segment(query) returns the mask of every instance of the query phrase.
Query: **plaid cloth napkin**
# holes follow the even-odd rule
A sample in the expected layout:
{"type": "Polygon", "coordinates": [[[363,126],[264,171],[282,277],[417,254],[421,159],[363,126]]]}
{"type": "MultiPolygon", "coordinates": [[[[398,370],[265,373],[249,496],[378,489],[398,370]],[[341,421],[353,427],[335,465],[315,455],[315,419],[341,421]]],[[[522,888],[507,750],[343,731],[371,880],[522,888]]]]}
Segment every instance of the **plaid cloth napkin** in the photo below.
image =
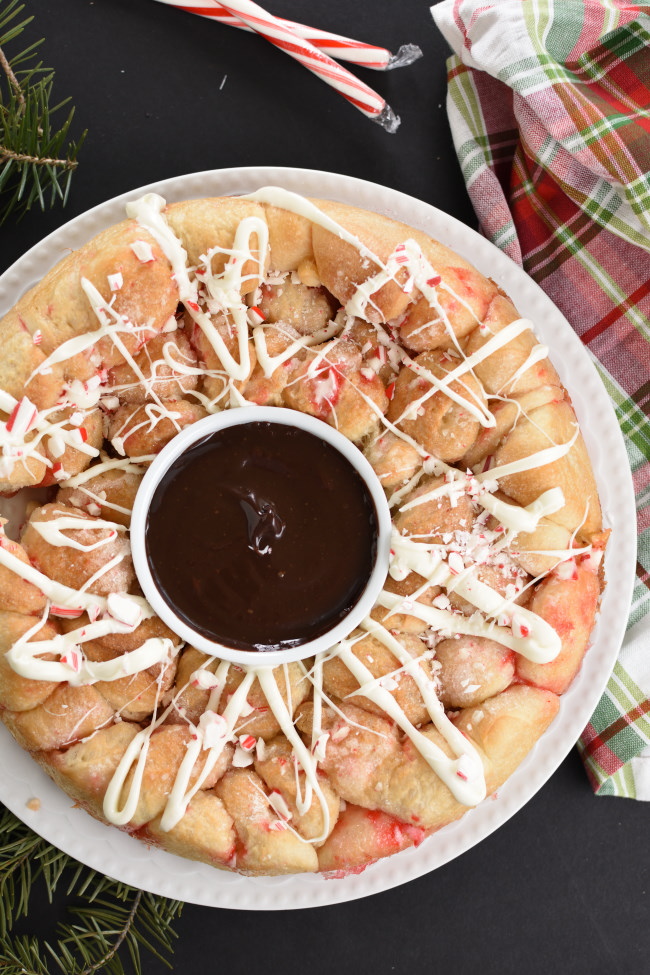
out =
{"type": "Polygon", "coordinates": [[[625,439],[635,484],[638,519],[638,564],[628,631],[610,682],[578,745],[596,793],[650,800],[650,2],[626,3],[621,0],[445,0],[430,9],[434,20],[455,53],[448,61],[448,113],[458,158],[483,233],[527,271],[561,309],[591,353],[613,403],[625,439]]]}

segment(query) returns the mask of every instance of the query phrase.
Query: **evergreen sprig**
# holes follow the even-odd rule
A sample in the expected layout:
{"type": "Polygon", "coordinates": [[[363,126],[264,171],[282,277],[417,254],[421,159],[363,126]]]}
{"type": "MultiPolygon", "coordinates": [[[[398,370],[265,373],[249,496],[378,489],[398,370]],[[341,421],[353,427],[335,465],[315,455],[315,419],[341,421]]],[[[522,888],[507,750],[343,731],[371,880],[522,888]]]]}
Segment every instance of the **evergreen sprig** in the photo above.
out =
{"type": "Polygon", "coordinates": [[[10,975],[126,975],[127,971],[142,975],[140,951],[145,949],[171,968],[169,957],[176,934],[172,926],[182,909],[182,903],[145,892],[106,877],[79,863],[37,835],[7,810],[0,806],[0,974],[10,975]],[[40,889],[51,902],[62,891],[70,921],[58,925],[54,944],[36,935],[15,933],[15,927],[28,913],[32,895],[40,889]]]}
{"type": "Polygon", "coordinates": [[[0,3],[0,225],[12,213],[22,214],[36,204],[43,210],[60,199],[64,206],[68,196],[72,175],[77,166],[77,156],[85,137],[85,131],[76,142],[68,140],[74,112],[71,108],[62,124],[53,122],[53,117],[68,103],[69,98],[51,106],[54,72],[37,60],[37,50],[43,41],[37,41],[18,53],[9,55],[6,51],[34,17],[19,19],[25,7],[15,0],[0,3]]]}

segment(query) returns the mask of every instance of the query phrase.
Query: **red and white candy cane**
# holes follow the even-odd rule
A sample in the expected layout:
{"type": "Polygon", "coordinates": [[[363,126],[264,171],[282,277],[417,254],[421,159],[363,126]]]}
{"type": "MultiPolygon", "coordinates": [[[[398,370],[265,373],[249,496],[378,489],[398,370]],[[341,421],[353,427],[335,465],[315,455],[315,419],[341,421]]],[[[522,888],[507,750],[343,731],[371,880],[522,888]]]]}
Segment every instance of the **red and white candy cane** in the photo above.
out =
{"type": "Polygon", "coordinates": [[[5,424],[6,432],[12,434],[19,439],[23,438],[31,428],[35,422],[38,416],[38,411],[35,405],[24,395],[20,400],[16,402],[5,424]]]}
{"type": "Polygon", "coordinates": [[[377,122],[390,133],[395,133],[401,121],[382,97],[340,65],[287,27],[279,20],[251,0],[227,0],[222,6],[253,29],[341,93],[344,97],[368,117],[377,122]]]}
{"type": "MultiPolygon", "coordinates": [[[[396,54],[385,48],[361,42],[338,34],[307,26],[303,24],[283,18],[278,18],[280,23],[291,30],[301,38],[311,43],[329,57],[345,61],[376,70],[388,70],[410,64],[422,56],[422,51],[418,46],[410,44],[402,45],[396,54]]],[[[194,14],[209,18],[232,27],[254,32],[253,29],[227,10],[216,0],[204,0],[199,4],[190,5],[178,0],[158,0],[161,2],[194,14]]]]}

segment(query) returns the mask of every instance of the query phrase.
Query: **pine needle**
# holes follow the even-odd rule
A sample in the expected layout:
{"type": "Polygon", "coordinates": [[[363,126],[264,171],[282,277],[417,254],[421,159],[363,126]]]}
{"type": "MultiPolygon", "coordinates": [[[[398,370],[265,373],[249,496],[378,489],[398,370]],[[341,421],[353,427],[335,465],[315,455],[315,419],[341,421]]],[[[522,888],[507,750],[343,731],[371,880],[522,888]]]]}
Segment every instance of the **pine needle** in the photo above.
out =
{"type": "Polygon", "coordinates": [[[16,0],[0,3],[0,225],[13,213],[19,217],[36,204],[43,210],[59,201],[65,206],[72,176],[77,166],[77,156],[85,138],[85,131],[76,142],[68,138],[75,110],[70,107],[65,118],[55,123],[52,118],[70,103],[68,98],[51,107],[54,72],[35,59],[42,41],[35,42],[17,53],[9,53],[12,44],[32,21],[32,17],[18,19],[25,7],[16,0]]]}
{"type": "Polygon", "coordinates": [[[183,909],[180,902],[141,891],[102,875],[76,861],[35,834],[7,810],[0,806],[0,972],[4,975],[137,975],[142,973],[141,951],[146,951],[171,968],[170,957],[176,935],[172,925],[183,909]],[[54,942],[34,936],[14,933],[16,922],[28,915],[32,894],[36,891],[45,892],[51,902],[58,891],[58,902],[66,902],[67,920],[58,925],[54,942]]]}

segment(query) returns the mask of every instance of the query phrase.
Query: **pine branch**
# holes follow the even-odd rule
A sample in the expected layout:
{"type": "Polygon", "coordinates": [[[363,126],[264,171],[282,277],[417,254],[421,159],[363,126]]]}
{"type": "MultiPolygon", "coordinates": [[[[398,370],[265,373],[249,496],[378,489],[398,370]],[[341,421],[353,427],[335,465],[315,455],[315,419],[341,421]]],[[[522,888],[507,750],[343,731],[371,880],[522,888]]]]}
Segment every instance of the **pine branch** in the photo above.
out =
{"type": "Polygon", "coordinates": [[[182,904],[131,887],[106,877],[82,865],[35,834],[8,811],[0,809],[0,974],[8,975],[126,975],[127,971],[142,975],[141,950],[145,950],[170,967],[170,956],[176,935],[172,924],[182,911],[182,904]],[[40,887],[51,902],[58,890],[62,889],[70,921],[58,925],[55,944],[33,935],[14,934],[15,923],[28,915],[31,897],[40,887]]]}
{"type": "Polygon", "coordinates": [[[7,49],[33,19],[29,17],[21,21],[17,19],[25,7],[16,0],[9,0],[0,6],[0,225],[13,212],[21,216],[37,202],[42,210],[60,200],[64,206],[67,200],[72,176],[77,166],[77,156],[85,138],[85,131],[77,141],[69,141],[69,132],[74,113],[72,108],[62,123],[53,124],[52,116],[69,103],[69,98],[54,106],[50,106],[55,73],[34,59],[41,41],[32,44],[18,54],[7,55],[7,49]],[[49,204],[45,199],[49,192],[49,204]]]}

